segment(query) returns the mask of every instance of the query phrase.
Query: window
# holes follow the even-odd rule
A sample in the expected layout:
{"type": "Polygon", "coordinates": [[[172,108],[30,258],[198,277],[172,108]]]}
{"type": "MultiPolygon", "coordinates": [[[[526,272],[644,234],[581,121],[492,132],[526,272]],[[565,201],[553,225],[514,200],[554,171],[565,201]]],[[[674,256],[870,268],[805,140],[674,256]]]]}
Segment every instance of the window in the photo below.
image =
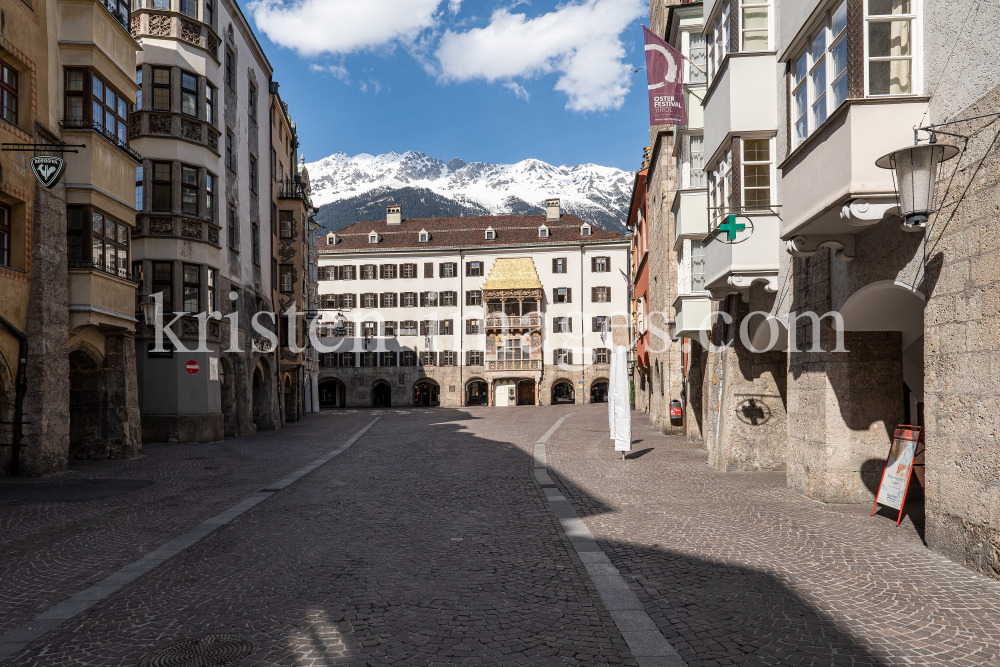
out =
{"type": "Polygon", "coordinates": [[[440,357],[440,366],[455,366],[456,364],[457,353],[454,351],[442,351],[440,357]]]}
{"type": "Polygon", "coordinates": [[[280,238],[292,238],[294,223],[293,211],[279,211],[279,228],[280,238]]]}
{"type": "Polygon", "coordinates": [[[567,273],[567,258],[552,258],[552,273],[567,273]]]}
{"type": "Polygon", "coordinates": [[[453,320],[440,320],[437,332],[440,335],[449,336],[454,334],[453,320]]]}
{"type": "Polygon", "coordinates": [[[237,170],[237,160],[235,148],[235,138],[232,132],[227,131],[226,136],[226,164],[228,169],[234,172],[237,170]]]}
{"type": "Polygon", "coordinates": [[[293,265],[282,264],[279,268],[280,286],[280,291],[283,293],[289,293],[293,292],[293,265]]]}
{"type": "Polygon", "coordinates": [[[397,352],[394,351],[379,352],[379,365],[384,367],[385,366],[393,367],[397,366],[397,352]]]}
{"type": "Polygon", "coordinates": [[[383,321],[382,326],[382,335],[389,337],[395,337],[397,330],[397,322],[393,321],[383,321]]]}
{"type": "Polygon", "coordinates": [[[490,226],[485,232],[485,239],[488,240],[495,240],[496,238],[496,234],[494,230],[490,226]]]}
{"type": "Polygon", "coordinates": [[[360,266],[360,280],[370,280],[377,279],[378,275],[377,266],[373,264],[368,264],[360,266]]]}
{"type": "Polygon", "coordinates": [[[470,290],[466,292],[466,296],[465,305],[470,306],[482,306],[482,290],[470,290]]]}
{"type": "Polygon", "coordinates": [[[610,353],[609,349],[605,348],[595,348],[593,351],[593,363],[598,364],[608,364],[610,359],[610,353]]]}
{"type": "Polygon", "coordinates": [[[572,365],[572,350],[556,348],[553,352],[553,363],[559,365],[565,364],[566,365],[572,365]]]}
{"type": "Polygon", "coordinates": [[[912,80],[914,73],[914,36],[915,0],[867,0],[866,26],[867,46],[867,93],[872,96],[910,94],[915,91],[912,80]]]}
{"type": "Polygon", "coordinates": [[[252,193],[257,194],[258,192],[258,161],[252,154],[249,158],[249,186],[252,193]]]}
{"type": "Polygon", "coordinates": [[[143,210],[143,165],[136,166],[135,185],[135,209],[140,212],[143,210]]]}
{"type": "MultiPolygon", "coordinates": [[[[85,70],[79,69],[66,69],[66,119],[73,121],[82,121],[84,118],[84,98],[85,90],[84,86],[85,70]]],[[[4,85],[0,80],[0,86],[4,85]]]]}
{"type": "Polygon", "coordinates": [[[690,257],[691,265],[690,269],[691,273],[691,292],[705,291],[705,267],[704,244],[699,241],[691,241],[691,248],[690,257]]]}
{"type": "Polygon", "coordinates": [[[731,173],[732,155],[728,150],[710,174],[709,185],[709,213],[710,225],[714,229],[728,213],[731,203],[729,199],[731,192],[731,173]]]}
{"type": "Polygon", "coordinates": [[[172,186],[171,179],[172,163],[158,162],[153,162],[153,168],[152,191],[152,210],[159,212],[171,212],[171,192],[172,186]]]}
{"type": "Polygon", "coordinates": [[[183,280],[182,284],[183,312],[192,313],[197,313],[201,312],[200,305],[200,266],[184,263],[182,269],[182,276],[183,280]]]}
{"type": "Polygon", "coordinates": [[[402,349],[400,356],[400,366],[416,366],[416,353],[414,350],[402,349]]]}
{"type": "Polygon", "coordinates": [[[539,227],[538,234],[539,238],[548,238],[549,234],[549,229],[544,225],[539,227]]]}
{"type": "Polygon", "coordinates": [[[208,268],[207,271],[207,287],[208,309],[208,313],[216,312],[218,307],[217,292],[217,286],[218,282],[216,269],[208,268]]]}
{"type": "MultiPolygon", "coordinates": [[[[140,65],[136,70],[136,81],[138,88],[136,92],[136,99],[135,110],[142,110],[142,68],[140,65]]],[[[69,88],[67,85],[67,91],[69,88]]]]}
{"type": "Polygon", "coordinates": [[[180,0],[180,11],[184,14],[193,18],[197,18],[197,4],[196,0],[180,0]]]}
{"type": "Polygon", "coordinates": [[[420,292],[420,307],[436,307],[438,303],[438,298],[436,292],[431,291],[429,292],[420,292]]]}
{"type": "Polygon", "coordinates": [[[378,307],[378,295],[374,293],[363,293],[361,296],[361,304],[363,308],[372,309],[378,307]]]}
{"type": "Polygon", "coordinates": [[[436,352],[420,352],[420,364],[424,366],[436,366],[436,352]]]}
{"type": "Polygon", "coordinates": [[[401,264],[401,278],[408,279],[417,278],[417,269],[416,264],[408,263],[410,264],[401,264]]]}
{"type": "Polygon", "coordinates": [[[439,277],[444,278],[451,278],[457,276],[457,264],[455,263],[445,262],[447,263],[441,263],[439,269],[439,277]]]}
{"type": "Polygon", "coordinates": [[[704,137],[701,133],[696,135],[688,135],[685,140],[687,147],[687,151],[681,151],[683,158],[681,166],[681,188],[700,188],[706,186],[706,175],[704,171],[704,137]]]}
{"type": "Polygon", "coordinates": [[[419,331],[419,335],[424,336],[428,336],[437,334],[437,322],[432,320],[425,320],[420,322],[419,331]]]}
{"type": "Polygon", "coordinates": [[[379,277],[382,279],[396,279],[398,273],[397,269],[397,265],[393,264],[384,264],[379,266],[379,277]]]}
{"type": "Polygon", "coordinates": [[[367,338],[375,338],[378,334],[378,322],[368,321],[370,322],[362,322],[362,337],[367,338]]]}
{"type": "Polygon", "coordinates": [[[398,335],[405,336],[417,336],[417,329],[418,325],[416,321],[410,320],[408,321],[402,321],[400,324],[399,331],[398,335]]]}
{"type": "Polygon", "coordinates": [[[252,261],[256,265],[260,266],[260,227],[258,221],[252,221],[251,226],[252,261]]]}
{"type": "MultiPolygon", "coordinates": [[[[127,145],[128,102],[90,70],[67,70],[67,115],[75,118],[77,101],[82,102],[82,91],[78,94],[69,90],[70,85],[78,86],[77,75],[82,79],[85,72],[91,81],[91,121],[94,128],[120,145],[127,145]],[[72,79],[69,75],[73,72],[72,79]]],[[[82,104],[80,104],[81,110],[78,117],[82,117],[82,104]]]]}
{"type": "Polygon", "coordinates": [[[198,215],[198,174],[197,169],[192,167],[182,166],[182,213],[194,216],[198,215]]]}
{"type": "Polygon", "coordinates": [[[379,308],[395,308],[398,304],[398,298],[396,293],[392,292],[381,293],[379,297],[379,308]]]}
{"type": "Polygon", "coordinates": [[[423,278],[434,278],[434,264],[431,262],[424,263],[423,278]]]}
{"type": "Polygon", "coordinates": [[[239,227],[237,213],[235,208],[229,206],[228,211],[227,230],[228,244],[229,248],[235,250],[239,251],[239,227]]]}
{"type": "MultiPolygon", "coordinates": [[[[706,83],[707,55],[706,42],[705,38],[702,34],[694,32],[684,32],[682,39],[686,41],[687,53],[689,60],[687,82],[691,84],[706,83]]],[[[682,47],[686,44],[682,41],[682,47]]]]}
{"type": "Polygon", "coordinates": [[[206,191],[205,196],[206,216],[208,220],[213,221],[215,220],[214,209],[215,211],[214,202],[215,185],[216,181],[215,178],[211,173],[206,173],[206,191]]]}
{"type": "Polygon", "coordinates": [[[596,333],[610,331],[610,316],[596,316],[592,318],[592,332],[598,332],[596,333]]]}
{"type": "Polygon", "coordinates": [[[581,236],[590,236],[591,234],[592,228],[589,224],[585,224],[581,226],[581,236]]]}
{"type": "Polygon", "coordinates": [[[417,294],[414,292],[405,292],[401,294],[402,307],[417,307],[417,294]]]}
{"type": "Polygon", "coordinates": [[[235,80],[235,55],[227,47],[225,55],[225,72],[224,76],[226,85],[235,92],[236,83],[235,80]]]}
{"type": "MultiPolygon", "coordinates": [[[[843,2],[826,16],[824,26],[812,37],[806,50],[793,64],[792,89],[793,143],[797,146],[823,122],[847,97],[847,3],[843,2]]],[[[886,0],[893,3],[901,0],[886,0]]]]}
{"type": "Polygon", "coordinates": [[[153,110],[162,111],[170,111],[170,69],[166,68],[153,68],[152,92],[153,96],[152,105],[153,110]]]}
{"type": "Polygon", "coordinates": [[[418,242],[423,243],[425,243],[429,241],[429,234],[425,231],[421,231],[418,235],[418,242]]]}
{"type": "Polygon", "coordinates": [[[571,303],[571,288],[553,288],[553,294],[552,303],[571,303]]]}
{"type": "Polygon", "coordinates": [[[457,292],[451,291],[446,291],[440,293],[440,301],[442,306],[453,306],[457,305],[457,292]]]}
{"type": "Polygon", "coordinates": [[[730,50],[729,21],[729,3],[724,3],[721,15],[716,20],[708,37],[708,70],[709,76],[713,81],[717,75],[725,56],[729,54],[730,50]]]}
{"type": "MultiPolygon", "coordinates": [[[[0,266],[11,267],[11,227],[12,217],[10,208],[0,203],[0,266]]],[[[70,254],[70,261],[74,261],[72,257],[73,253],[71,247],[70,254]]],[[[78,227],[82,228],[82,221],[78,221],[78,227]]]]}
{"type": "Polygon", "coordinates": [[[203,9],[204,16],[203,21],[210,26],[213,26],[214,22],[214,7],[213,0],[204,0],[203,9]]]}
{"type": "Polygon", "coordinates": [[[379,240],[379,237],[377,233],[372,232],[369,236],[369,243],[372,244],[377,244],[379,240]]]}
{"type": "Polygon", "coordinates": [[[257,112],[258,108],[257,95],[257,88],[252,83],[248,83],[248,115],[250,119],[257,120],[257,112]]]}
{"type": "Polygon", "coordinates": [[[592,288],[592,302],[598,303],[611,302],[611,291],[610,287],[604,286],[596,286],[592,288]]]}
{"type": "Polygon", "coordinates": [[[16,125],[18,121],[18,76],[17,72],[5,64],[0,63],[0,96],[2,96],[2,104],[0,104],[0,115],[5,120],[16,125]]]}
{"type": "Polygon", "coordinates": [[[471,261],[466,263],[466,276],[474,277],[483,275],[483,263],[478,261],[471,261]]]}
{"type": "Polygon", "coordinates": [[[572,318],[568,317],[553,317],[553,333],[572,333],[572,318]]]}
{"type": "Polygon", "coordinates": [[[591,257],[592,272],[609,272],[611,263],[610,261],[610,257],[591,257]]]}
{"type": "Polygon", "coordinates": [[[216,114],[217,101],[218,97],[218,92],[216,88],[210,84],[206,83],[206,120],[213,125],[217,127],[216,114]]]}
{"type": "MultiPolygon", "coordinates": [[[[340,367],[355,367],[355,359],[356,353],[352,352],[339,353],[340,359],[340,367]]],[[[353,334],[354,322],[348,324],[348,335],[353,338],[353,334]]]]}
{"type": "MultiPolygon", "coordinates": [[[[193,116],[197,116],[198,85],[196,76],[183,72],[181,74],[181,112],[186,115],[193,116]]],[[[182,2],[191,2],[191,0],[182,0],[182,2]]]]}
{"type": "Polygon", "coordinates": [[[484,353],[481,351],[466,351],[466,366],[484,366],[484,353]]]}
{"type": "Polygon", "coordinates": [[[153,277],[151,289],[151,294],[162,293],[162,308],[165,313],[173,312],[172,291],[172,283],[173,277],[172,273],[173,265],[171,262],[153,262],[152,270],[153,277]]]}
{"type": "Polygon", "coordinates": [[[767,210],[770,206],[770,173],[771,169],[770,158],[770,139],[744,139],[743,144],[743,198],[745,210],[767,210]]]}
{"type": "Polygon", "coordinates": [[[476,335],[481,333],[481,319],[470,319],[466,321],[466,334],[472,335],[476,335]]]}
{"type": "Polygon", "coordinates": [[[754,51],[766,51],[768,47],[768,30],[769,22],[768,15],[770,3],[766,0],[740,0],[741,12],[741,51],[747,52],[754,51]]]}

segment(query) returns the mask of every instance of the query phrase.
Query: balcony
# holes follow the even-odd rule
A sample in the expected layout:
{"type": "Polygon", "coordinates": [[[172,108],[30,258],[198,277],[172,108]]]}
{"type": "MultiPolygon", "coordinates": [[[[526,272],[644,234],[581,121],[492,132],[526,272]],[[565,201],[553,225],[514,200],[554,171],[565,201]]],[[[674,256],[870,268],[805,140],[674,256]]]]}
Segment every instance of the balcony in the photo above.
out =
{"type": "Polygon", "coordinates": [[[519,370],[541,371],[542,367],[542,359],[505,360],[487,359],[487,370],[492,371],[519,370]]]}
{"type": "Polygon", "coordinates": [[[278,199],[296,199],[305,200],[307,196],[305,184],[297,180],[288,180],[278,181],[278,199]]]}
{"type": "Polygon", "coordinates": [[[116,329],[134,330],[137,321],[134,315],[135,310],[137,281],[125,271],[108,270],[103,265],[88,263],[71,264],[69,268],[69,330],[73,331],[86,326],[110,327],[116,329]]]}
{"type": "Polygon", "coordinates": [[[766,52],[760,53],[748,53],[730,54],[724,61],[722,70],[717,74],[706,95],[704,106],[705,130],[705,154],[709,162],[722,145],[731,137],[746,132],[777,131],[777,64],[775,54],[766,52]]]}
{"type": "Polygon", "coordinates": [[[541,328],[543,322],[541,314],[529,314],[531,315],[511,316],[490,316],[485,319],[485,327],[487,330],[494,329],[534,329],[541,328]]]}
{"type": "Polygon", "coordinates": [[[676,192],[673,204],[673,210],[675,217],[675,239],[674,248],[678,249],[684,238],[700,240],[707,236],[709,232],[708,207],[707,190],[701,189],[699,190],[680,190],[676,192]]]}
{"type": "Polygon", "coordinates": [[[737,293],[747,295],[752,283],[763,283],[765,290],[772,292],[777,291],[777,278],[779,267],[779,235],[781,222],[777,216],[768,212],[737,215],[736,221],[747,228],[736,233],[736,238],[730,241],[726,232],[715,230],[714,234],[705,245],[705,288],[714,300],[721,300],[728,294],[737,293]]]}
{"type": "Polygon", "coordinates": [[[708,295],[701,294],[699,295],[680,295],[673,304],[675,312],[675,337],[680,338],[698,338],[702,332],[706,333],[710,332],[713,323],[711,318],[712,310],[712,302],[708,295]]]}
{"type": "Polygon", "coordinates": [[[128,145],[126,140],[120,138],[113,133],[105,131],[101,125],[88,119],[80,118],[71,118],[58,121],[61,128],[68,130],[77,130],[92,131],[113,145],[138,164],[142,164],[142,156],[128,145]]]}
{"type": "Polygon", "coordinates": [[[881,100],[849,100],[837,109],[778,166],[782,170],[783,216],[781,238],[795,240],[796,253],[829,241],[851,244],[850,235],[856,234],[861,227],[875,224],[896,207],[895,190],[891,170],[877,168],[874,161],[883,155],[913,142],[913,127],[919,125],[926,105],[926,98],[897,98],[881,100]]]}

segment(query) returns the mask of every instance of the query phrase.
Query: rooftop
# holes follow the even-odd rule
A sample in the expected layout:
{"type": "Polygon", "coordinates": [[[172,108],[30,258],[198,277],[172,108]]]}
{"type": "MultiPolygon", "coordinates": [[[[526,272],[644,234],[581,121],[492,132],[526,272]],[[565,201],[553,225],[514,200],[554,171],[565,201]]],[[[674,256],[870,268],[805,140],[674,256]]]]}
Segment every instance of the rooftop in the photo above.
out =
{"type": "Polygon", "coordinates": [[[484,290],[542,289],[542,285],[538,276],[533,260],[529,257],[522,258],[497,258],[482,288],[484,290]]]}

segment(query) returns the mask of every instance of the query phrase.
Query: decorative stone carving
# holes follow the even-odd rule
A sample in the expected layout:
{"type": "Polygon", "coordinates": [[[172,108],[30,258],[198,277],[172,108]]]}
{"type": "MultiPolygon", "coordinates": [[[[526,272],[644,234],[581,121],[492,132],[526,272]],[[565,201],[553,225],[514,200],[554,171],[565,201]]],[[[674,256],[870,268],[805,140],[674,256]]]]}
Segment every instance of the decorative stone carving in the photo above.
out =
{"type": "Polygon", "coordinates": [[[218,50],[219,42],[217,38],[213,35],[210,32],[207,37],[207,50],[214,55],[217,59],[218,55],[218,50]]]}
{"type": "Polygon", "coordinates": [[[141,134],[141,114],[134,114],[129,117],[128,133],[130,139],[138,138],[141,134]]]}
{"type": "Polygon", "coordinates": [[[201,239],[202,229],[202,223],[199,221],[187,219],[182,219],[181,236],[189,238],[201,239]]]}
{"type": "Polygon", "coordinates": [[[181,28],[181,39],[198,46],[202,46],[203,38],[202,40],[201,29],[198,24],[186,21],[182,21],[181,28]]]}
{"type": "Polygon", "coordinates": [[[219,244],[219,230],[213,227],[209,227],[208,232],[208,239],[210,243],[219,244]]]}
{"type": "Polygon", "coordinates": [[[151,217],[149,220],[149,233],[157,235],[173,235],[173,222],[171,218],[151,217]]]}
{"type": "Polygon", "coordinates": [[[853,260],[855,256],[855,237],[850,235],[809,236],[800,235],[786,241],[785,246],[787,252],[794,257],[812,257],[822,248],[830,248],[836,251],[835,257],[839,260],[845,262],[853,260]]]}
{"type": "Polygon", "coordinates": [[[149,130],[150,134],[169,135],[172,133],[171,124],[172,119],[171,116],[161,115],[151,115],[148,117],[149,121],[149,130]]]}
{"type": "Polygon", "coordinates": [[[202,142],[202,128],[201,124],[186,119],[182,119],[181,124],[181,136],[186,139],[193,141],[202,142]]]}
{"type": "Polygon", "coordinates": [[[139,37],[141,30],[141,19],[140,15],[132,15],[130,23],[130,29],[131,35],[135,38],[139,37]]]}
{"type": "Polygon", "coordinates": [[[843,206],[841,212],[841,217],[846,224],[854,226],[868,226],[876,224],[888,215],[894,214],[898,216],[898,206],[894,198],[886,198],[876,200],[856,199],[843,206]]]}
{"type": "Polygon", "coordinates": [[[209,130],[207,134],[208,136],[208,147],[217,152],[218,148],[218,139],[219,135],[209,130]]]}
{"type": "Polygon", "coordinates": [[[198,337],[199,331],[199,320],[189,319],[182,320],[181,335],[184,337],[198,337]]]}
{"type": "Polygon", "coordinates": [[[152,36],[170,36],[171,32],[171,17],[164,15],[149,15],[149,34],[152,36]]]}
{"type": "Polygon", "coordinates": [[[219,322],[209,322],[209,329],[208,334],[210,338],[217,341],[220,337],[221,330],[219,322]]]}

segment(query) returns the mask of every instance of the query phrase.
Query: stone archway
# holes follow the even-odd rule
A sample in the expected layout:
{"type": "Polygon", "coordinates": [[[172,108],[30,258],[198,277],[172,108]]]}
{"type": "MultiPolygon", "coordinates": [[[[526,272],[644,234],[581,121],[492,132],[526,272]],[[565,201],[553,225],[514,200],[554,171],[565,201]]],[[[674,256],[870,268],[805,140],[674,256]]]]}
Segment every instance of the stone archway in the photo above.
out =
{"type": "Polygon", "coordinates": [[[553,405],[575,403],[575,390],[573,384],[570,380],[562,379],[554,382],[551,391],[551,402],[553,405]]]}
{"type": "Polygon", "coordinates": [[[336,378],[331,377],[321,379],[318,386],[319,390],[319,407],[322,409],[345,407],[346,397],[346,387],[343,382],[336,378]]]}
{"type": "Polygon", "coordinates": [[[430,407],[439,405],[440,401],[440,389],[438,383],[428,378],[425,378],[414,384],[414,406],[421,407],[430,407]]]}
{"type": "Polygon", "coordinates": [[[590,403],[608,403],[608,393],[609,383],[607,378],[598,378],[591,383],[590,392],[590,403]]]}
{"type": "Polygon", "coordinates": [[[69,353],[70,383],[70,442],[69,451],[70,457],[79,459],[106,458],[101,456],[103,403],[105,402],[103,360],[95,349],[89,344],[84,344],[69,353]]]}
{"type": "Polygon", "coordinates": [[[285,373],[282,383],[282,387],[285,409],[285,422],[297,421],[298,417],[298,408],[292,381],[291,374],[285,373]]]}
{"type": "Polygon", "coordinates": [[[372,391],[372,407],[391,407],[391,388],[388,382],[379,379],[374,385],[372,391]]]}
{"type": "Polygon", "coordinates": [[[252,420],[257,430],[263,430],[271,427],[271,416],[269,395],[270,385],[268,381],[267,375],[259,363],[254,370],[252,378],[252,420]]]}
{"type": "Polygon", "coordinates": [[[484,406],[489,404],[489,386],[485,381],[480,378],[474,378],[466,383],[465,394],[466,400],[465,402],[466,406],[484,406]]]}

